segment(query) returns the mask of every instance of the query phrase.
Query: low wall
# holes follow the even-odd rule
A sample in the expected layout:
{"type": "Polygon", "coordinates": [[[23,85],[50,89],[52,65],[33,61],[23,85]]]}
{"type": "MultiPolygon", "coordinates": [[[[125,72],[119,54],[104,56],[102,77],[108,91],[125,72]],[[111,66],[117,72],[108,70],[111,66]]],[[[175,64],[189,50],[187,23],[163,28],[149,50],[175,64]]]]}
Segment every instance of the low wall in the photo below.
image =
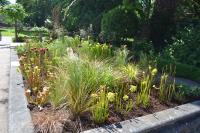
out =
{"type": "Polygon", "coordinates": [[[11,60],[10,79],[9,97],[9,101],[8,110],[9,110],[8,115],[8,133],[34,133],[32,121],[31,117],[30,112],[27,107],[27,100],[24,94],[25,90],[24,87],[21,73],[17,71],[17,69],[19,65],[18,57],[16,51],[13,49],[11,49],[11,60]]]}
{"type": "Polygon", "coordinates": [[[196,101],[191,103],[186,104],[173,108],[172,108],[152,114],[144,116],[114,124],[103,127],[98,128],[82,132],[85,133],[200,133],[200,101],[196,101]]]}

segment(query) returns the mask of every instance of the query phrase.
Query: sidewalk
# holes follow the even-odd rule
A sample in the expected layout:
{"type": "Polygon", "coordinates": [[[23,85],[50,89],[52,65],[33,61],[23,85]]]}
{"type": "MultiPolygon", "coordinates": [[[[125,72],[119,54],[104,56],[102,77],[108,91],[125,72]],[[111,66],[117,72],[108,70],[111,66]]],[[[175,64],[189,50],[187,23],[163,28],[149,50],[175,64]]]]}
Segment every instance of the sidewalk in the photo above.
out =
{"type": "Polygon", "coordinates": [[[2,45],[6,45],[4,44],[8,45],[12,43],[12,37],[6,36],[2,36],[2,38],[0,42],[0,46],[2,45]]]}
{"type": "Polygon", "coordinates": [[[9,83],[10,77],[10,49],[8,43],[11,41],[10,38],[3,38],[2,42],[1,40],[0,43],[0,133],[7,133],[8,131],[8,98],[9,83]]]}

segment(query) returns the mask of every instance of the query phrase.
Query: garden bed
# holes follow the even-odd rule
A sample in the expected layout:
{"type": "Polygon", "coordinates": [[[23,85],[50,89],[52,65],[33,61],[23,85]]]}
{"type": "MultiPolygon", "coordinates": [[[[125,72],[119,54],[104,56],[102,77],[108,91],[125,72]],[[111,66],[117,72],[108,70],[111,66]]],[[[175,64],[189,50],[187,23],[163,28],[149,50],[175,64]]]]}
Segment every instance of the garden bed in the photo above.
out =
{"type": "MultiPolygon", "coordinates": [[[[178,106],[178,104],[177,103],[173,103],[163,104],[159,102],[159,101],[152,97],[151,98],[152,103],[151,101],[152,106],[148,108],[136,107],[131,111],[126,114],[125,115],[117,112],[114,112],[114,110],[111,105],[109,108],[110,109],[109,114],[108,120],[104,121],[106,122],[101,124],[96,124],[95,122],[91,120],[91,114],[88,112],[85,113],[80,116],[80,121],[74,120],[70,120],[70,113],[66,110],[68,109],[62,109],[56,110],[52,108],[46,107],[42,111],[37,108],[36,110],[36,108],[32,110],[31,111],[32,116],[34,125],[36,125],[36,128],[36,129],[40,128],[41,130],[41,127],[37,127],[38,126],[42,124],[41,121],[44,122],[45,118],[47,121],[47,119],[52,118],[52,120],[65,122],[63,123],[62,123],[65,130],[62,132],[78,132],[83,131],[89,130],[95,128],[97,128],[101,126],[108,125],[135,118],[151,114],[168,109],[174,107],[178,106]],[[77,126],[77,122],[80,123],[81,123],[81,130],[79,129],[78,130],[73,126],[77,126]],[[68,118],[67,122],[66,119],[66,118],[68,118]]],[[[59,129],[59,124],[60,123],[57,123],[58,125],[57,125],[59,129]]]]}
{"type": "MultiPolygon", "coordinates": [[[[109,45],[95,43],[89,40],[87,41],[80,41],[80,38],[76,37],[74,38],[67,38],[64,40],[51,43],[40,43],[36,42],[30,43],[24,46],[18,47],[18,53],[20,57],[21,70],[25,79],[26,95],[29,102],[29,108],[31,111],[32,117],[36,132],[40,132],[45,131],[54,133],[65,132],[79,132],[98,127],[115,123],[122,121],[127,120],[168,109],[185,103],[200,99],[200,95],[190,95],[194,93],[188,93],[189,89],[180,85],[176,85],[175,79],[169,82],[169,77],[174,76],[175,72],[172,68],[167,68],[169,69],[168,73],[164,70],[161,75],[161,79],[157,79],[157,67],[149,61],[142,59],[136,64],[130,63],[128,60],[129,54],[125,46],[120,48],[114,48],[109,45]]],[[[198,92],[198,88],[193,92],[198,92]]]]}

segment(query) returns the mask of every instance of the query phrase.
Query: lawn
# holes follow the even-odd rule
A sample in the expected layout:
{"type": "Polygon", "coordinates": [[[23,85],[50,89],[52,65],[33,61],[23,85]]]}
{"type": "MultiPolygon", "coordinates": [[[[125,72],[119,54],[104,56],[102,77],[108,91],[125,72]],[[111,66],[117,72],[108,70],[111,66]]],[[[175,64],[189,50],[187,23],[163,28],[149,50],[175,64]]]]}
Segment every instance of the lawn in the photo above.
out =
{"type": "MultiPolygon", "coordinates": [[[[11,28],[1,28],[0,30],[2,34],[2,36],[15,36],[15,32],[14,28],[10,27],[11,28]]],[[[29,30],[22,30],[21,32],[20,30],[19,36],[37,36],[37,33],[33,31],[29,30]]],[[[44,33],[45,37],[47,34],[48,33],[44,33]]]]}
{"type": "Polygon", "coordinates": [[[1,29],[2,36],[14,36],[15,34],[14,28],[1,28],[0,31],[1,29]]]}

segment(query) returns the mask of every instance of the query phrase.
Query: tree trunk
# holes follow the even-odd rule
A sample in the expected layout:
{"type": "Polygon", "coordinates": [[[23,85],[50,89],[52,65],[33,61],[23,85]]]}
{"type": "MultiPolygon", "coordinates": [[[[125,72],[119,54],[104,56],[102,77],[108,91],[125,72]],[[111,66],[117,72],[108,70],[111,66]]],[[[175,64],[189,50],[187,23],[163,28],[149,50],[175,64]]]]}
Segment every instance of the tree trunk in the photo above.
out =
{"type": "Polygon", "coordinates": [[[59,37],[59,32],[58,34],[59,30],[60,26],[61,28],[60,14],[61,11],[59,10],[61,10],[60,5],[55,6],[52,10],[52,14],[53,24],[53,33],[52,38],[55,39],[59,37]]]}
{"type": "Polygon", "coordinates": [[[152,18],[150,23],[151,27],[150,33],[151,39],[154,45],[154,47],[158,52],[162,50],[167,44],[166,40],[170,40],[170,39],[175,32],[176,28],[175,16],[176,10],[179,0],[156,0],[155,6],[152,18]]]}
{"type": "Polygon", "coordinates": [[[15,40],[17,43],[18,39],[18,31],[17,24],[17,20],[15,20],[15,40]]]}

